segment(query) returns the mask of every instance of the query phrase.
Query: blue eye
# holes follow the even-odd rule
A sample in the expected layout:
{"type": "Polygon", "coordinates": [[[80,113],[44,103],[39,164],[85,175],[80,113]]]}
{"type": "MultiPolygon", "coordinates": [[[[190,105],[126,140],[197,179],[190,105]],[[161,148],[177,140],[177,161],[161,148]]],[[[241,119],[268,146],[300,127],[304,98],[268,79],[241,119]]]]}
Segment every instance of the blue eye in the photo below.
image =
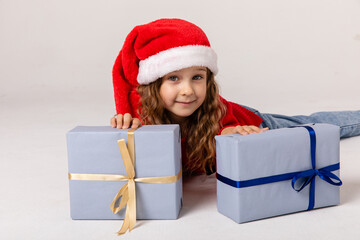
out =
{"type": "Polygon", "coordinates": [[[200,80],[204,78],[200,75],[197,75],[193,77],[193,80],[200,80]]]}
{"type": "Polygon", "coordinates": [[[172,81],[177,81],[179,78],[176,76],[170,76],[168,79],[172,81]]]}

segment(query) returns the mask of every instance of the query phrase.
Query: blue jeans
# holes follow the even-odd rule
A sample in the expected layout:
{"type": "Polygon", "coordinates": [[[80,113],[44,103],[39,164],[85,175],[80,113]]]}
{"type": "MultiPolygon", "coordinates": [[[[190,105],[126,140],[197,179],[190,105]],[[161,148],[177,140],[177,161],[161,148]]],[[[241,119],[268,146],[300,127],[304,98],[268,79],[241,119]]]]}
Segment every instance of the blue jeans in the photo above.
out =
{"type": "Polygon", "coordinates": [[[277,114],[260,113],[258,110],[245,106],[243,106],[256,114],[264,120],[260,126],[262,128],[268,127],[270,129],[284,128],[296,125],[311,123],[327,123],[339,126],[340,128],[340,138],[346,138],[355,136],[360,135],[360,111],[344,111],[324,112],[320,112],[314,113],[308,116],[302,115],[292,116],[288,116],[277,114]]]}

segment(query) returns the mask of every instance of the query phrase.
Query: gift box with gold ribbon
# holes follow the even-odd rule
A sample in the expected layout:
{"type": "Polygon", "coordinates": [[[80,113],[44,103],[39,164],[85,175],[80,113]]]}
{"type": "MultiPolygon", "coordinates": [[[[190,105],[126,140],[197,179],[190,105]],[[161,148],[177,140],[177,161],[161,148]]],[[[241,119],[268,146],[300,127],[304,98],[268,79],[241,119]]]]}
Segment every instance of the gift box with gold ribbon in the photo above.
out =
{"type": "Polygon", "coordinates": [[[146,125],[136,130],[128,129],[116,129],[109,127],[92,127],[78,126],[67,133],[70,199],[71,219],[125,219],[120,234],[134,227],[136,219],[177,219],[182,205],[181,148],[179,125],[146,125]]]}

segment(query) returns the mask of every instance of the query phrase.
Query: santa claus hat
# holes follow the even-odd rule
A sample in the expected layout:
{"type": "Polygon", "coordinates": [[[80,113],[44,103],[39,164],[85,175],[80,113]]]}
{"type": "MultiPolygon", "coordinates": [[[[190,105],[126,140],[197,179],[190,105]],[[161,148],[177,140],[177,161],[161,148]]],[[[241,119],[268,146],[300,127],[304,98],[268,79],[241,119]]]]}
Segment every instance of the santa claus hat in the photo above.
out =
{"type": "Polygon", "coordinates": [[[139,102],[139,96],[135,89],[139,84],[146,85],[157,80],[170,72],[193,66],[203,66],[208,68],[216,75],[218,71],[217,66],[217,57],[215,52],[211,49],[210,44],[205,34],[200,28],[193,24],[184,20],[178,19],[161,19],[142,25],[136,26],[128,35],[113,67],[113,81],[117,114],[131,113],[133,117],[138,117],[137,111],[139,102]]]}

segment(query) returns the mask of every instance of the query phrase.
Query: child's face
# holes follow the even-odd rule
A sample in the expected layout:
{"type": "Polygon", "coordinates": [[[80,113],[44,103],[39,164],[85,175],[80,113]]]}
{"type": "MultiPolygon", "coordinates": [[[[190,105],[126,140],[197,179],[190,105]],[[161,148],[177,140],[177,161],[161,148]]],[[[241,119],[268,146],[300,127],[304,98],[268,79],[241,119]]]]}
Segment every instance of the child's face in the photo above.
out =
{"type": "Polygon", "coordinates": [[[204,101],[206,95],[207,75],[207,71],[206,67],[190,67],[169,73],[162,78],[162,83],[160,87],[160,95],[165,105],[165,107],[169,112],[173,114],[173,117],[180,119],[180,120],[191,115],[195,110],[199,108],[204,101]]]}

